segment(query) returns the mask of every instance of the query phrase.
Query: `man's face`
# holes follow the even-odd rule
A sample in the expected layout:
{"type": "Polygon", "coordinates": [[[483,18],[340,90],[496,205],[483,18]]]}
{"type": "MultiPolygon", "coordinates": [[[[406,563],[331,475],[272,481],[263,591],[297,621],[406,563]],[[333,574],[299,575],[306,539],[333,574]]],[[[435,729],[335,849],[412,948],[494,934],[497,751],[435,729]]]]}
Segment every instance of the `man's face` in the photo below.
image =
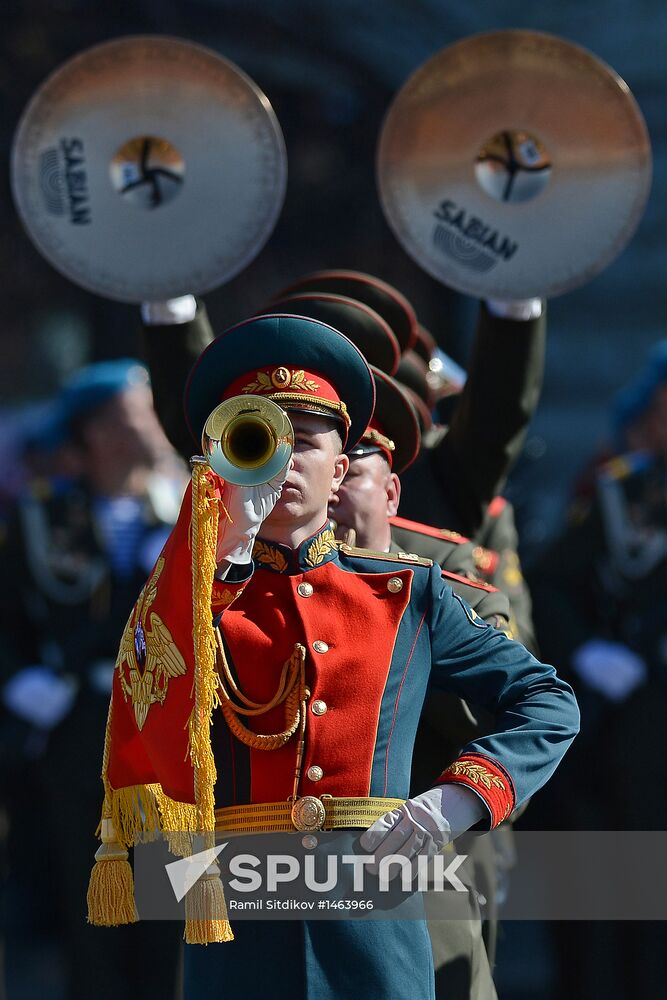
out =
{"type": "Polygon", "coordinates": [[[154,411],[151,391],[148,385],[135,385],[117,394],[92,414],[86,424],[83,432],[84,442],[90,455],[102,461],[121,464],[125,466],[152,464],[170,451],[170,447],[154,411]]]}
{"type": "Polygon", "coordinates": [[[268,527],[281,525],[315,523],[314,531],[326,520],[328,499],[339,487],[348,467],[348,457],[342,454],[340,437],[331,420],[317,414],[290,412],[289,416],[294,429],[295,443],[292,465],[282,490],[280,499],[265,522],[268,527]]]}
{"type": "Polygon", "coordinates": [[[351,457],[349,470],[337,493],[330,502],[329,514],[338,524],[337,536],[342,538],[349,529],[355,530],[357,545],[382,551],[388,545],[388,518],[397,513],[400,490],[398,477],[391,472],[387,461],[379,452],[351,457]]]}

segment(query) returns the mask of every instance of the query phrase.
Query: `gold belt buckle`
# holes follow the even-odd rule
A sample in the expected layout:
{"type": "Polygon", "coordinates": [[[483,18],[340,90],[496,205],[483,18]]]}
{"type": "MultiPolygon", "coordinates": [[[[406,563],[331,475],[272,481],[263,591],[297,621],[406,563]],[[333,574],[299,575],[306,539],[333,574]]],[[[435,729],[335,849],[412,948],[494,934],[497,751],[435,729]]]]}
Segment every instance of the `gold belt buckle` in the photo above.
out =
{"type": "Polygon", "coordinates": [[[325,808],[323,803],[319,797],[308,795],[295,800],[291,810],[291,820],[296,830],[307,832],[322,830],[326,816],[325,808]]]}

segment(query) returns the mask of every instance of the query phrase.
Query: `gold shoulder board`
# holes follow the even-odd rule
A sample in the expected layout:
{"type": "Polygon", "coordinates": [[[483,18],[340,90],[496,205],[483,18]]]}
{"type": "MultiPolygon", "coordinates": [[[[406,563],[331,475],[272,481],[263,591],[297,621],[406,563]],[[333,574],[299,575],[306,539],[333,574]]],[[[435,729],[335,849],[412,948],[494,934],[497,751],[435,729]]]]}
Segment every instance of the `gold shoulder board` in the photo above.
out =
{"type": "Polygon", "coordinates": [[[417,554],[402,552],[378,552],[355,546],[350,546],[344,543],[340,543],[339,549],[342,554],[354,557],[377,560],[397,562],[403,562],[413,565],[419,565],[427,568],[433,566],[433,560],[415,555],[417,554]]]}
{"type": "Polygon", "coordinates": [[[453,543],[460,544],[467,543],[470,539],[458,532],[444,528],[438,529],[438,536],[453,543]]]}

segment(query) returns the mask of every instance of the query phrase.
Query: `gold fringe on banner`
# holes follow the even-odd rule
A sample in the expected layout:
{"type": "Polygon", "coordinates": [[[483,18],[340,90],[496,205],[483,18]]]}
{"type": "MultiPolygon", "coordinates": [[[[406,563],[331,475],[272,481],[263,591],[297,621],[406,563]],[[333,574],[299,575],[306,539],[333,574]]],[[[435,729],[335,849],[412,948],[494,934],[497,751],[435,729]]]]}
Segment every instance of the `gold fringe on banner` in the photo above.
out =
{"type": "MultiPolygon", "coordinates": [[[[213,710],[219,702],[218,689],[219,679],[216,667],[216,640],[211,618],[211,598],[216,562],[218,519],[218,506],[211,489],[211,472],[207,465],[195,462],[193,470],[191,537],[192,553],[193,639],[195,669],[195,703],[189,729],[190,754],[194,770],[195,796],[199,833],[203,841],[201,849],[213,848],[215,844],[215,809],[214,794],[216,771],[210,737],[213,710]]],[[[227,914],[219,868],[212,864],[206,874],[193,885],[186,897],[186,917],[185,942],[202,944],[231,941],[233,937],[227,914]]]]}

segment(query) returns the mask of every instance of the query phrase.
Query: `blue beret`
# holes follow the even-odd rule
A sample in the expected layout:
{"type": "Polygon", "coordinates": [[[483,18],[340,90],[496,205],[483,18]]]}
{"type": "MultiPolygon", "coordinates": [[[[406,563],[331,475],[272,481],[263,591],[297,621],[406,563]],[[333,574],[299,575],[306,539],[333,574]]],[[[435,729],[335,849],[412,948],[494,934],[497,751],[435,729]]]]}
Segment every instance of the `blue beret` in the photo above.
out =
{"type": "Polygon", "coordinates": [[[86,415],[108,400],[127,389],[137,385],[145,385],[149,384],[148,373],[144,365],[136,359],[124,358],[91,364],[81,369],[68,379],[62,388],[59,400],[62,421],[66,424],[79,417],[86,415]]]}
{"type": "Polygon", "coordinates": [[[654,345],[648,354],[643,370],[636,378],[617,393],[612,402],[612,424],[618,443],[622,444],[622,436],[627,427],[642,416],[650,406],[654,394],[659,385],[667,380],[667,340],[662,340],[654,345]]]}
{"type": "Polygon", "coordinates": [[[649,407],[654,391],[659,383],[651,372],[645,371],[632,382],[621,389],[614,397],[612,403],[612,423],[615,437],[618,445],[623,447],[623,435],[627,428],[643,415],[649,407]]]}

